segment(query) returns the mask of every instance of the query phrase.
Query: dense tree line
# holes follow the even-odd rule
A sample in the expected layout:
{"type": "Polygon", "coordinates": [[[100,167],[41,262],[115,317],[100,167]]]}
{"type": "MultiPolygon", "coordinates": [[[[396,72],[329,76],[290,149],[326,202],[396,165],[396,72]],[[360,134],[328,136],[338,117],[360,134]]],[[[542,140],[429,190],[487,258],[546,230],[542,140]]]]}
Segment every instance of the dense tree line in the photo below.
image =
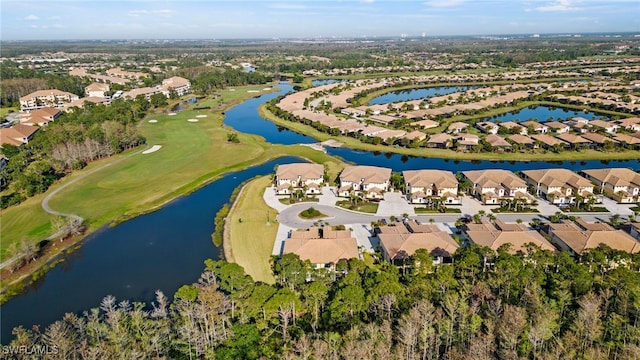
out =
{"type": "Polygon", "coordinates": [[[253,85],[266,84],[274,79],[259,72],[247,72],[242,70],[225,68],[218,68],[212,69],[211,67],[201,66],[199,67],[191,67],[179,70],[175,73],[179,76],[183,76],[191,79],[191,85],[194,93],[201,94],[206,94],[216,90],[231,86],[253,85]]]}
{"type": "Polygon", "coordinates": [[[21,146],[3,145],[2,152],[9,160],[7,167],[0,171],[0,190],[9,190],[1,202],[2,208],[18,203],[31,196],[46,191],[53,182],[72,170],[84,167],[88,162],[115,154],[142,144],[145,140],[138,132],[135,125],[136,120],[142,118],[149,107],[149,103],[143,96],[134,100],[116,99],[109,106],[86,103],[84,108],[63,114],[53,122],[40,129],[29,143],[21,146]]]}
{"type": "Polygon", "coordinates": [[[98,307],[79,315],[70,314],[45,329],[15,328],[13,346],[45,345],[59,350],[53,358],[164,358],[187,359],[203,358],[242,359],[272,358],[299,359],[629,359],[640,357],[640,279],[638,275],[640,255],[631,255],[604,247],[593,249],[577,260],[565,252],[553,253],[536,249],[514,255],[502,248],[495,253],[487,248],[472,246],[456,251],[453,263],[434,267],[429,254],[423,250],[395,265],[366,256],[364,260],[339,261],[335,272],[319,269],[291,254],[273,260],[276,284],[255,283],[237,264],[207,260],[205,270],[197,283],[183,286],[176,292],[172,303],[162,294],[150,305],[119,302],[109,295],[98,307]]]}

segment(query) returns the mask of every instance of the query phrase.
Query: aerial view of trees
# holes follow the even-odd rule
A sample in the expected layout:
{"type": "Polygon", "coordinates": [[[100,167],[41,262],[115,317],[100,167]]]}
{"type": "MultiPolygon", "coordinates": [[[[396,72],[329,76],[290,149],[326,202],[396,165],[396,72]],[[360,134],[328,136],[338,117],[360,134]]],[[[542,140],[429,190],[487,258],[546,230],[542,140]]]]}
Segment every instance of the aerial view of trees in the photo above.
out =
{"type": "Polygon", "coordinates": [[[292,253],[273,260],[276,284],[255,283],[237,264],[207,260],[204,272],[196,283],[182,286],[170,300],[159,291],[152,304],[130,303],[107,295],[99,306],[81,315],[70,314],[44,329],[15,328],[12,346],[38,345],[58,349],[57,358],[135,358],[142,357],[188,359],[203,358],[240,359],[276,358],[295,359],[609,359],[630,359],[640,357],[640,279],[638,275],[638,256],[601,247],[590,251],[577,259],[564,252],[553,253],[532,248],[527,254],[512,254],[502,247],[497,254],[488,249],[472,246],[456,251],[453,264],[432,266],[430,254],[420,250],[396,266],[376,259],[340,261],[334,271],[315,269],[292,253]]]}

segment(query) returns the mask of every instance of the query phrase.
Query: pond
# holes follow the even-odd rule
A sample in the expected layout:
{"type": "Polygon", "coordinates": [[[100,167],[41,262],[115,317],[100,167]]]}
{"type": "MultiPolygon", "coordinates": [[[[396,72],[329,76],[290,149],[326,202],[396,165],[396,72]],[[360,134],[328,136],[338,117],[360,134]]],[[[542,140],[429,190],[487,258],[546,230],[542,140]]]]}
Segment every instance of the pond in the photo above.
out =
{"type": "Polygon", "coordinates": [[[172,108],[167,110],[167,112],[176,112],[184,110],[185,106],[191,105],[197,103],[200,99],[196,97],[189,99],[185,101],[183,101],[173,106],[172,108]]]}
{"type": "Polygon", "coordinates": [[[457,92],[465,91],[474,87],[469,87],[461,86],[459,87],[451,86],[439,87],[423,88],[402,90],[392,91],[374,98],[367,105],[382,105],[395,102],[427,99],[433,97],[445,95],[457,92]]]}
{"type": "Polygon", "coordinates": [[[571,109],[545,106],[531,106],[518,111],[506,113],[489,118],[481,119],[481,121],[485,121],[489,120],[494,122],[497,121],[504,122],[511,121],[515,122],[532,120],[541,122],[552,121],[565,121],[575,117],[582,117],[589,120],[601,119],[608,120],[608,117],[603,115],[588,111],[580,111],[571,109]]]}

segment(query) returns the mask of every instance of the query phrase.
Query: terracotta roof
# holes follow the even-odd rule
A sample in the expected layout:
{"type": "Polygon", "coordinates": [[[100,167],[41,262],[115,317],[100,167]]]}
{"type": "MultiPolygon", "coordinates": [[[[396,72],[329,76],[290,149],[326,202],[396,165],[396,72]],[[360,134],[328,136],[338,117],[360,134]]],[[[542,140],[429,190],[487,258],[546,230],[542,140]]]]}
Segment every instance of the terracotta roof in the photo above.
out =
{"type": "Polygon", "coordinates": [[[454,174],[450,171],[438,170],[430,170],[411,170],[403,171],[403,175],[405,182],[413,187],[423,187],[430,188],[435,185],[438,188],[453,188],[458,186],[458,182],[454,174]]]}
{"type": "Polygon", "coordinates": [[[438,232],[424,233],[390,234],[386,233],[379,234],[380,244],[386,251],[392,260],[401,259],[405,257],[412,256],[419,249],[425,249],[434,256],[452,256],[459,247],[459,246],[449,234],[443,231],[438,232]]]}
{"type": "Polygon", "coordinates": [[[562,186],[566,184],[575,187],[593,187],[593,184],[588,180],[569,170],[560,168],[558,169],[550,169],[528,170],[523,171],[524,175],[539,184],[544,184],[548,186],[562,186]]]}
{"type": "Polygon", "coordinates": [[[297,180],[299,176],[302,182],[311,179],[322,179],[324,175],[324,169],[323,165],[318,164],[300,163],[294,163],[292,164],[285,164],[279,165],[276,171],[276,176],[278,180],[286,179],[293,180],[297,180]]]}
{"type": "Polygon", "coordinates": [[[535,144],[535,141],[532,139],[530,137],[518,134],[514,134],[507,137],[507,139],[511,140],[513,142],[518,144],[531,145],[535,144]]]}
{"type": "Polygon", "coordinates": [[[505,139],[500,136],[492,134],[490,134],[485,137],[485,141],[486,141],[493,147],[511,147],[511,144],[506,141],[505,139]]]}
{"type": "Polygon", "coordinates": [[[563,145],[568,144],[565,142],[545,134],[534,134],[536,135],[531,135],[531,138],[535,140],[539,141],[549,146],[552,146],[560,144],[563,145]]]}
{"type": "Polygon", "coordinates": [[[49,89],[47,90],[42,90],[36,91],[24,96],[20,97],[20,101],[24,101],[29,100],[33,98],[39,97],[56,96],[62,96],[77,97],[77,95],[67,92],[61,91],[57,89],[49,89]]]}
{"type": "Polygon", "coordinates": [[[459,130],[464,129],[470,125],[467,123],[459,122],[455,122],[451,124],[447,127],[448,131],[453,131],[457,129],[459,130]]]}
{"type": "Polygon", "coordinates": [[[427,120],[418,121],[411,124],[422,126],[426,129],[437,127],[440,125],[437,121],[435,121],[427,119],[427,120]]]}
{"type": "Polygon", "coordinates": [[[435,134],[430,136],[428,143],[446,143],[450,141],[451,141],[452,137],[451,135],[445,133],[441,133],[439,134],[435,134]]]}
{"type": "Polygon", "coordinates": [[[502,245],[507,244],[511,245],[509,252],[514,254],[518,251],[525,251],[527,244],[532,243],[544,250],[556,251],[555,247],[536,231],[528,229],[525,225],[519,224],[507,224],[501,221],[496,223],[499,228],[488,222],[484,222],[481,224],[467,224],[467,234],[471,241],[479,245],[488,247],[495,251],[502,245]]]}
{"type": "Polygon", "coordinates": [[[559,139],[571,144],[586,144],[591,143],[591,141],[581,136],[572,134],[570,133],[564,133],[556,136],[559,139]]]}
{"type": "Polygon", "coordinates": [[[614,139],[620,142],[621,142],[633,145],[640,144],[640,138],[638,138],[634,136],[630,136],[626,134],[618,134],[614,136],[614,139]]]}
{"type": "Polygon", "coordinates": [[[609,141],[613,143],[618,143],[618,141],[612,138],[603,135],[598,133],[594,133],[588,132],[590,133],[585,133],[581,135],[584,138],[594,143],[600,144],[604,144],[605,142],[609,141]]]}
{"type": "Polygon", "coordinates": [[[574,222],[565,221],[560,224],[549,224],[550,231],[556,239],[564,243],[576,253],[581,254],[584,250],[597,247],[601,244],[605,244],[613,249],[634,253],[640,252],[640,242],[637,241],[628,234],[621,230],[615,230],[607,225],[591,224],[583,222],[580,226],[574,222]],[[584,228],[584,224],[587,224],[587,229],[584,228]]]}
{"type": "Polygon", "coordinates": [[[640,174],[637,173],[627,168],[606,168],[604,169],[599,169],[583,170],[583,172],[592,178],[600,183],[607,183],[611,184],[615,186],[620,186],[622,180],[623,181],[628,184],[635,184],[636,186],[640,186],[640,174]]]}
{"type": "Polygon", "coordinates": [[[39,130],[39,127],[26,125],[22,124],[18,124],[12,127],[0,129],[0,145],[4,144],[19,145],[23,144],[22,138],[28,138],[34,134],[39,130]]]}
{"type": "Polygon", "coordinates": [[[473,184],[477,184],[483,187],[495,187],[503,184],[512,189],[518,187],[522,188],[522,187],[526,188],[526,182],[517,176],[511,171],[499,169],[488,169],[486,170],[479,170],[463,171],[463,175],[469,179],[473,184]]]}
{"type": "Polygon", "coordinates": [[[350,182],[354,182],[359,183],[363,178],[365,183],[382,183],[389,180],[391,175],[391,169],[387,168],[372,166],[349,166],[344,169],[340,175],[341,182],[345,181],[350,182]]]}
{"type": "Polygon", "coordinates": [[[303,239],[291,238],[284,241],[283,254],[290,253],[294,253],[298,255],[301,260],[308,260],[314,264],[319,264],[336,263],[342,259],[350,259],[359,257],[357,242],[355,238],[349,237],[347,238],[341,238],[303,239]]]}

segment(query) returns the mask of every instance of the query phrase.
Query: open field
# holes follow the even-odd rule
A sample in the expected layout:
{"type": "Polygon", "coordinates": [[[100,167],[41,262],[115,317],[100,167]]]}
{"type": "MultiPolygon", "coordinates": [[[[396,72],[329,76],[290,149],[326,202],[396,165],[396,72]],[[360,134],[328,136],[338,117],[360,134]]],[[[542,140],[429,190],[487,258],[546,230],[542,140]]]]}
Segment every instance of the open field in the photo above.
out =
{"type": "Polygon", "coordinates": [[[480,153],[462,152],[446,149],[418,148],[409,148],[398,146],[393,146],[366,144],[352,137],[344,136],[334,136],[317,130],[312,127],[300,123],[283,120],[277,117],[267,109],[263,104],[259,111],[262,116],[279,125],[297,132],[306,134],[320,141],[324,141],[332,139],[342,143],[346,147],[359,150],[374,151],[385,153],[394,153],[411,156],[460,160],[494,160],[517,161],[569,161],[592,160],[633,160],[638,158],[638,151],[634,150],[606,152],[589,149],[578,151],[567,150],[558,153],[542,150],[536,152],[526,153],[513,152],[495,153],[478,152],[480,153]]]}
{"type": "Polygon", "coordinates": [[[225,221],[224,245],[225,255],[227,261],[236,263],[244,268],[245,272],[255,280],[271,284],[275,282],[270,265],[270,259],[278,228],[275,218],[278,213],[264,202],[263,195],[266,188],[270,183],[270,176],[264,176],[252,180],[243,187],[230,212],[225,221]],[[267,213],[269,217],[269,223],[267,223],[267,213]]]}

